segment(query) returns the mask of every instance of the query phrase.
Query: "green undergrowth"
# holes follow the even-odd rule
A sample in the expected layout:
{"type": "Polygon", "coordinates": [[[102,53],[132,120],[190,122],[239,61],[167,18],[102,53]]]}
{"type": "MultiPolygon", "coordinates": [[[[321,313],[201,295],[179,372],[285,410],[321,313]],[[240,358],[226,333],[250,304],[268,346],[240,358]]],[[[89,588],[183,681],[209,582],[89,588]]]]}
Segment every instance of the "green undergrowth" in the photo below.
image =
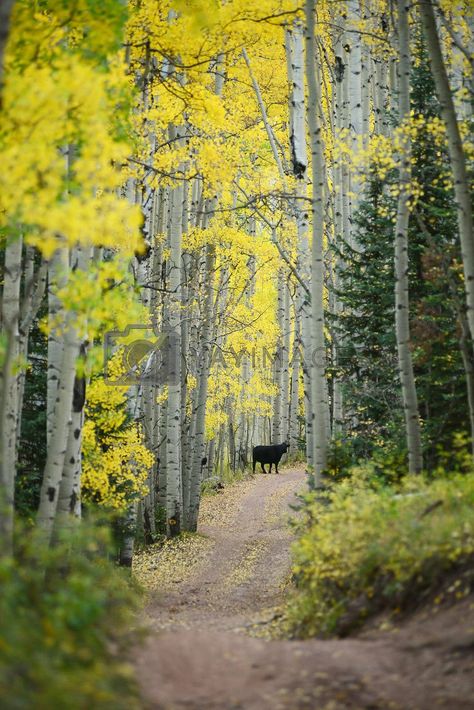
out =
{"type": "Polygon", "coordinates": [[[123,660],[133,641],[131,631],[140,596],[127,575],[108,560],[110,540],[107,531],[84,525],[81,530],[71,533],[51,549],[44,548],[29,530],[19,534],[14,557],[0,557],[0,706],[5,710],[68,708],[134,709],[140,707],[131,667],[123,660]]]}
{"type": "Polygon", "coordinates": [[[474,552],[474,474],[458,474],[429,481],[424,476],[407,476],[399,484],[388,486],[373,479],[371,468],[356,467],[351,477],[335,484],[324,494],[311,493],[303,497],[302,514],[297,523],[298,538],[293,548],[293,574],[297,589],[289,605],[288,620],[292,635],[302,636],[344,634],[358,627],[369,617],[383,610],[390,610],[395,613],[414,607],[438,588],[449,576],[454,597],[461,598],[469,593],[474,578],[472,561],[474,552]]]}

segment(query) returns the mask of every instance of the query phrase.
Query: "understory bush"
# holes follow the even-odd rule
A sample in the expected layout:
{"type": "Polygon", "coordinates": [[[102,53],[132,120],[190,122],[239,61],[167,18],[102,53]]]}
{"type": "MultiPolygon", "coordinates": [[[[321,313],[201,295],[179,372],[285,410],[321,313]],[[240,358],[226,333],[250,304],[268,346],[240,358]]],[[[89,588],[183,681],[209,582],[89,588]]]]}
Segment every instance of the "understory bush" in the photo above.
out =
{"type": "MultiPolygon", "coordinates": [[[[299,537],[293,548],[293,574],[297,588],[289,609],[289,621],[293,633],[302,636],[348,632],[359,625],[370,615],[383,609],[399,610],[416,604],[420,597],[436,589],[447,574],[468,564],[474,554],[474,475],[459,473],[433,480],[420,476],[407,476],[397,485],[380,484],[373,476],[373,468],[367,465],[353,469],[352,476],[334,485],[332,490],[322,494],[311,493],[304,497],[303,514],[297,524],[299,537]]],[[[468,593],[472,574],[454,581],[453,589],[458,597],[468,593]]]]}
{"type": "Polygon", "coordinates": [[[124,661],[124,654],[131,642],[131,622],[138,607],[139,595],[123,572],[108,561],[109,537],[107,530],[84,525],[69,534],[51,549],[44,548],[31,531],[22,531],[13,557],[0,556],[0,705],[5,710],[69,708],[133,709],[139,707],[131,668],[124,661]]]}

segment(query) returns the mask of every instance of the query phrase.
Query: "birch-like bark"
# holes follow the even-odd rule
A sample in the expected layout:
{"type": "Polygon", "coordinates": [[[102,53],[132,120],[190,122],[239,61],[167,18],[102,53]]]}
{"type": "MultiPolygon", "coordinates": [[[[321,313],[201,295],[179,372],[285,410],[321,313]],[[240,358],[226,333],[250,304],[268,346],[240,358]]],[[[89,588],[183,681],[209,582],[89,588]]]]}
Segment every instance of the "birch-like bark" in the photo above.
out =
{"type": "Polygon", "coordinates": [[[156,502],[156,477],[157,473],[156,460],[157,454],[158,456],[156,431],[159,412],[159,407],[156,403],[156,391],[153,383],[151,383],[144,393],[143,414],[143,432],[147,448],[153,453],[155,459],[153,464],[148,471],[147,482],[147,487],[148,491],[142,502],[143,508],[143,521],[144,535],[146,544],[154,543],[156,532],[155,518],[156,502]]]}
{"type": "Polygon", "coordinates": [[[294,333],[291,376],[291,385],[288,432],[289,456],[294,458],[299,450],[299,423],[298,419],[299,409],[299,388],[300,366],[300,350],[301,346],[300,337],[300,330],[296,306],[294,312],[294,333]]]}
{"type": "Polygon", "coordinates": [[[371,92],[372,76],[371,72],[372,66],[368,49],[364,42],[362,43],[361,60],[361,96],[362,104],[361,108],[362,120],[362,145],[364,150],[367,148],[369,139],[370,123],[370,104],[371,92]]]}
{"type": "MultiPolygon", "coordinates": [[[[188,252],[183,252],[182,259],[182,270],[181,281],[183,316],[181,323],[181,339],[182,357],[181,380],[181,400],[182,404],[181,419],[181,439],[182,461],[183,493],[183,502],[186,510],[186,487],[190,456],[189,439],[189,421],[187,415],[188,387],[188,364],[190,360],[189,341],[189,319],[191,314],[193,291],[191,285],[191,276],[192,255],[188,252]]],[[[191,218],[191,226],[197,226],[195,220],[196,208],[199,197],[199,179],[194,179],[191,194],[191,210],[189,210],[189,188],[186,180],[183,186],[183,209],[182,228],[184,236],[188,231],[191,218]]]]}
{"type": "Polygon", "coordinates": [[[474,337],[474,238],[471,196],[466,164],[466,158],[458,123],[451,89],[443,57],[434,14],[433,6],[430,0],[418,0],[430,60],[431,68],[441,109],[441,113],[446,126],[449,157],[454,180],[454,190],[463,265],[467,307],[467,315],[471,336],[474,337]]]}
{"type": "Polygon", "coordinates": [[[399,179],[399,193],[395,233],[395,321],[399,372],[402,392],[410,473],[419,473],[423,465],[419,413],[410,342],[409,312],[408,249],[409,207],[411,184],[411,142],[408,123],[410,116],[410,77],[411,65],[409,39],[408,7],[405,0],[398,0],[399,82],[399,124],[402,130],[401,141],[399,179]]]}
{"type": "Polygon", "coordinates": [[[285,278],[284,284],[283,305],[283,332],[281,337],[282,345],[282,404],[282,423],[281,440],[288,443],[289,427],[289,408],[290,386],[290,334],[290,299],[289,284],[285,278]]]}
{"type": "MultiPolygon", "coordinates": [[[[74,379],[71,418],[71,423],[69,428],[63,473],[61,478],[57,511],[56,530],[65,529],[81,517],[81,485],[82,463],[82,431],[84,420],[84,413],[86,390],[86,379],[84,374],[76,374],[74,379]]],[[[93,253],[93,249],[79,245],[74,248],[71,257],[71,270],[85,273],[89,267],[93,253]]],[[[86,358],[86,348],[84,344],[80,345],[80,333],[79,338],[79,351],[82,358],[86,358]]]]}
{"type": "Polygon", "coordinates": [[[207,470],[205,477],[208,478],[214,475],[215,456],[216,442],[216,436],[209,442],[208,454],[207,458],[208,458],[206,470],[207,470]]]}
{"type": "Polygon", "coordinates": [[[212,351],[213,313],[214,294],[213,281],[215,262],[215,250],[213,245],[206,246],[205,291],[203,310],[203,321],[201,327],[201,337],[198,355],[198,389],[195,403],[193,444],[191,454],[191,468],[189,502],[189,508],[187,514],[186,529],[194,532],[197,528],[201,489],[202,460],[205,452],[205,421],[208,385],[212,351]]]}
{"type": "MultiPolygon", "coordinates": [[[[196,387],[192,400],[192,412],[190,426],[189,449],[189,463],[185,472],[185,489],[183,498],[184,514],[184,523],[187,530],[193,531],[197,530],[201,493],[201,486],[203,474],[203,463],[205,451],[205,432],[207,395],[212,353],[212,341],[215,321],[214,294],[215,248],[213,244],[207,244],[205,252],[206,254],[203,273],[204,297],[199,337],[197,339],[196,387]]],[[[195,198],[197,205],[203,203],[202,228],[207,229],[210,217],[214,212],[219,198],[216,194],[212,200],[205,200],[199,183],[195,198]]],[[[224,54],[220,53],[216,58],[214,66],[214,88],[216,96],[221,96],[224,84],[224,54]]],[[[201,209],[196,210],[196,222],[199,222],[201,209]]],[[[243,49],[248,64],[248,57],[243,49]]]]}
{"type": "MultiPolygon", "coordinates": [[[[339,272],[343,265],[343,257],[345,245],[350,243],[349,200],[349,172],[346,158],[340,157],[335,170],[334,220],[335,228],[335,240],[338,255],[335,260],[333,271],[333,297],[332,302],[333,312],[337,319],[342,310],[338,295],[339,287],[339,272]]],[[[348,116],[349,112],[348,95],[348,65],[345,46],[346,37],[345,32],[337,35],[334,50],[336,62],[335,67],[334,120],[338,135],[342,137],[343,133],[349,126],[348,116]]],[[[335,372],[333,379],[332,404],[332,426],[334,435],[340,433],[343,416],[343,402],[341,381],[337,371],[339,352],[342,347],[342,343],[337,335],[333,335],[332,349],[335,372]]],[[[345,19],[341,16],[338,21],[343,24],[345,19]]]]}
{"type": "Polygon", "coordinates": [[[324,328],[324,279],[323,234],[324,229],[323,200],[325,184],[325,172],[323,155],[322,130],[319,116],[317,78],[319,74],[316,61],[315,34],[315,3],[311,0],[306,0],[305,5],[306,27],[306,53],[305,62],[308,91],[308,102],[307,111],[312,160],[312,240],[311,285],[312,330],[311,335],[312,352],[311,373],[311,395],[314,413],[313,449],[315,486],[320,485],[321,472],[326,468],[327,448],[326,416],[327,404],[326,362],[324,328]]]}
{"type": "Polygon", "coordinates": [[[373,82],[374,86],[373,91],[374,103],[375,125],[376,133],[384,136],[388,135],[387,105],[387,95],[388,91],[387,78],[388,73],[386,61],[381,59],[374,60],[375,65],[373,75],[373,82]]]}
{"type": "MultiPolygon", "coordinates": [[[[247,353],[242,356],[241,367],[241,381],[240,404],[241,413],[239,429],[241,433],[239,437],[239,461],[243,470],[246,466],[253,447],[250,416],[246,409],[246,405],[249,395],[249,390],[252,373],[252,366],[251,359],[247,353]]],[[[251,255],[247,263],[249,278],[248,286],[245,290],[245,301],[248,308],[252,308],[252,301],[254,297],[255,291],[256,259],[254,255],[251,255]]],[[[248,234],[255,237],[256,224],[254,216],[249,219],[248,234]]]]}
{"type": "Polygon", "coordinates": [[[266,109],[264,104],[259,86],[253,74],[247,52],[243,47],[242,54],[247,65],[254,90],[261,113],[265,129],[267,133],[272,151],[278,170],[280,177],[284,182],[285,179],[285,175],[282,162],[277,147],[273,130],[268,120],[266,109]]]}
{"type": "Polygon", "coordinates": [[[286,32],[286,47],[288,82],[290,87],[289,118],[290,134],[290,143],[292,159],[292,170],[297,182],[295,201],[295,208],[297,228],[297,271],[301,278],[297,287],[297,317],[301,325],[302,361],[304,388],[306,455],[308,467],[313,468],[314,464],[313,456],[314,452],[313,439],[314,420],[311,387],[311,307],[309,295],[302,284],[310,285],[311,281],[311,260],[308,236],[307,183],[307,160],[305,115],[306,111],[304,73],[304,31],[301,22],[296,22],[291,33],[286,32]]]}
{"type": "Polygon", "coordinates": [[[168,316],[168,324],[171,336],[174,340],[174,349],[177,355],[169,358],[168,383],[168,396],[166,417],[166,504],[167,536],[176,536],[181,532],[183,521],[183,513],[180,426],[181,422],[181,269],[182,211],[182,183],[172,189],[171,198],[171,210],[169,230],[169,244],[170,250],[168,280],[169,295],[168,316]]]}
{"type": "Polygon", "coordinates": [[[134,545],[138,506],[137,502],[132,502],[128,507],[126,515],[123,521],[122,539],[119,554],[119,564],[122,566],[132,568],[134,549],[134,545]]]}
{"type": "MultiPolygon", "coordinates": [[[[360,5],[359,0],[349,0],[347,5],[348,13],[348,25],[352,31],[350,33],[350,47],[348,69],[349,124],[350,130],[350,146],[354,154],[360,150],[363,132],[363,104],[362,81],[362,45],[361,32],[357,31],[360,20],[360,5]]],[[[351,233],[350,238],[351,246],[355,246],[354,227],[353,219],[360,203],[360,181],[355,170],[352,170],[350,176],[349,204],[351,224],[351,233]]]]}
{"type": "Polygon", "coordinates": [[[69,527],[73,521],[81,518],[81,483],[82,463],[81,459],[82,449],[82,438],[84,418],[85,394],[86,386],[85,377],[76,375],[74,382],[71,419],[66,450],[63,475],[60,483],[56,525],[56,530],[69,527]]]}
{"type": "Polygon", "coordinates": [[[18,372],[20,347],[19,321],[20,315],[20,292],[22,268],[22,249],[23,239],[19,237],[7,243],[5,250],[4,275],[2,307],[2,331],[7,340],[6,351],[2,371],[0,399],[0,524],[1,545],[3,550],[10,551],[12,543],[14,508],[14,491],[17,457],[18,401],[19,376],[18,372]]]}
{"type": "Polygon", "coordinates": [[[282,404],[283,370],[283,350],[284,306],[284,292],[285,285],[281,269],[277,278],[277,325],[279,330],[276,347],[274,363],[274,384],[277,390],[273,402],[272,443],[279,444],[282,440],[282,418],[283,408],[282,404]]]}
{"type": "Polygon", "coordinates": [[[157,496],[158,505],[164,510],[166,510],[167,504],[167,433],[168,411],[168,399],[166,399],[160,407],[159,434],[159,443],[157,463],[158,497],[157,496]]]}
{"type": "Polygon", "coordinates": [[[74,321],[73,313],[69,313],[66,318],[63,342],[61,363],[58,372],[56,395],[51,420],[51,428],[47,452],[47,458],[43,474],[43,478],[40,495],[40,502],[37,519],[38,526],[46,542],[50,542],[56,515],[61,481],[64,467],[71,416],[76,368],[76,363],[79,352],[79,340],[78,335],[73,325],[74,321]]]}
{"type": "Polygon", "coordinates": [[[65,248],[58,248],[54,254],[48,267],[48,321],[49,325],[48,340],[47,391],[47,410],[46,414],[47,440],[48,446],[54,424],[55,408],[64,343],[58,325],[61,321],[62,315],[62,305],[57,295],[58,290],[67,284],[69,268],[69,250],[65,248]]]}
{"type": "MultiPolygon", "coordinates": [[[[183,281],[183,302],[188,304],[183,321],[187,321],[182,330],[182,364],[184,369],[182,375],[182,394],[187,393],[187,380],[190,375],[197,380],[197,386],[190,392],[189,403],[183,399],[182,406],[183,429],[182,433],[183,459],[182,465],[183,477],[183,516],[184,526],[188,523],[191,497],[191,483],[196,432],[196,405],[199,394],[200,383],[199,378],[200,329],[201,315],[195,312],[197,305],[199,289],[199,279],[204,284],[206,280],[206,256],[200,255],[183,254],[183,262],[186,266],[186,277],[183,281]],[[189,408],[190,416],[186,415],[189,408]]],[[[199,177],[195,182],[191,210],[191,222],[193,227],[206,230],[209,222],[209,201],[203,197],[202,181],[199,177]]]]}

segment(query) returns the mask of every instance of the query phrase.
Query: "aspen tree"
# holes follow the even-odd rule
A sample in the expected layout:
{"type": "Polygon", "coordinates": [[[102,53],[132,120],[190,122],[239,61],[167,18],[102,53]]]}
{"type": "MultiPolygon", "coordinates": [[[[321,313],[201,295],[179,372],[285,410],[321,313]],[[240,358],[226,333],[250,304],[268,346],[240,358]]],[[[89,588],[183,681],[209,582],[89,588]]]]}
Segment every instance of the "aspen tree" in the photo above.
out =
{"type": "Polygon", "coordinates": [[[395,231],[395,321],[399,371],[403,400],[410,473],[419,473],[423,467],[420,423],[416,387],[413,369],[410,340],[409,310],[408,255],[408,231],[410,212],[411,168],[411,141],[409,131],[410,109],[410,78],[411,62],[410,55],[408,7],[405,0],[398,0],[399,88],[399,125],[402,130],[401,137],[399,180],[399,193],[395,231]]]}
{"type": "Polygon", "coordinates": [[[312,158],[312,248],[311,271],[311,297],[312,323],[311,342],[312,346],[311,379],[312,400],[314,412],[314,427],[313,438],[315,483],[319,486],[321,473],[326,468],[327,446],[326,415],[327,405],[327,393],[324,324],[324,270],[323,247],[324,220],[323,213],[323,201],[325,178],[322,138],[322,129],[320,121],[318,105],[317,70],[315,40],[315,3],[311,0],[306,0],[305,6],[306,28],[306,54],[305,61],[308,96],[307,114],[312,158]]]}
{"type": "MultiPolygon", "coordinates": [[[[182,257],[182,273],[181,277],[182,291],[183,317],[181,323],[181,346],[183,355],[181,373],[181,399],[182,403],[181,428],[182,471],[183,483],[183,502],[186,508],[187,493],[190,450],[189,445],[189,425],[187,415],[188,385],[188,365],[190,353],[189,348],[189,316],[193,293],[191,286],[192,277],[191,272],[193,258],[191,253],[184,249],[182,257]]],[[[193,179],[191,193],[191,205],[189,209],[189,191],[188,180],[183,183],[183,210],[182,225],[183,235],[187,234],[190,226],[196,226],[195,220],[199,189],[199,179],[193,179]]]]}
{"type": "MultiPolygon", "coordinates": [[[[363,54],[361,34],[357,26],[360,19],[360,0],[348,0],[347,6],[348,24],[351,30],[350,37],[346,39],[350,44],[348,63],[348,96],[350,139],[352,151],[356,154],[360,149],[363,135],[364,121],[363,111],[364,107],[362,85],[367,82],[365,64],[363,73],[363,54]]],[[[360,180],[353,169],[350,176],[350,183],[349,202],[351,231],[350,232],[350,246],[355,246],[353,217],[358,208],[360,197],[360,180]]]]}
{"type": "Polygon", "coordinates": [[[428,0],[419,0],[418,4],[420,12],[430,60],[432,74],[435,82],[436,90],[441,107],[441,113],[446,126],[447,142],[453,176],[459,234],[460,238],[467,306],[467,315],[472,339],[474,335],[474,238],[471,196],[466,164],[466,159],[448,76],[441,49],[432,2],[428,0]]]}
{"type": "Polygon", "coordinates": [[[61,360],[60,365],[57,369],[57,382],[56,397],[52,413],[46,463],[44,468],[37,519],[38,525],[47,543],[51,540],[58,502],[60,486],[64,467],[71,416],[77,357],[79,353],[79,337],[74,325],[74,319],[73,314],[67,314],[65,325],[65,331],[62,337],[61,360]]]}
{"type": "Polygon", "coordinates": [[[82,432],[84,421],[85,389],[86,388],[85,377],[76,375],[74,382],[71,419],[65,456],[63,476],[60,484],[56,527],[68,525],[71,518],[81,518],[81,464],[82,432]]]}
{"type": "MultiPolygon", "coordinates": [[[[341,314],[340,300],[338,296],[339,286],[339,271],[343,265],[343,259],[344,245],[350,243],[349,200],[349,174],[346,160],[340,157],[335,167],[334,221],[335,237],[335,243],[338,255],[333,270],[333,312],[337,319],[341,314]]],[[[334,47],[335,65],[334,77],[335,81],[333,101],[334,124],[337,135],[341,141],[344,130],[348,129],[348,66],[344,44],[346,35],[342,32],[337,35],[334,47]]],[[[339,350],[342,345],[335,334],[332,335],[333,358],[335,373],[333,377],[332,404],[332,421],[334,434],[340,433],[343,419],[343,404],[341,382],[337,373],[339,350]]],[[[344,18],[340,17],[338,21],[343,26],[344,18]]]]}
{"type": "Polygon", "coordinates": [[[290,378],[290,337],[291,333],[290,314],[290,295],[288,277],[287,273],[283,272],[284,276],[283,313],[283,331],[281,336],[282,344],[281,352],[282,360],[282,427],[281,440],[287,442],[289,434],[290,378]]]}
{"type": "MultiPolygon", "coordinates": [[[[214,297],[215,247],[212,243],[206,246],[206,256],[204,264],[204,294],[202,315],[201,334],[198,345],[196,397],[193,404],[192,438],[190,448],[189,490],[184,500],[186,529],[192,531],[197,530],[201,492],[203,464],[205,449],[205,431],[208,388],[212,354],[212,343],[215,327],[215,312],[214,303],[218,301],[214,297]]],[[[224,84],[224,55],[219,52],[215,64],[214,91],[216,96],[221,97],[224,84]]],[[[207,229],[209,219],[208,210],[214,216],[219,197],[215,195],[212,200],[208,200],[203,218],[204,222],[203,227],[207,229]]]]}
{"type": "Polygon", "coordinates": [[[205,273],[205,292],[203,306],[203,320],[201,328],[201,336],[198,357],[198,385],[194,416],[194,435],[191,450],[191,471],[189,491],[190,496],[187,517],[186,528],[191,531],[195,531],[197,526],[201,488],[202,461],[205,449],[205,425],[206,407],[212,343],[213,325],[212,317],[214,297],[213,280],[215,264],[215,250],[213,245],[208,245],[206,250],[205,273]]]}
{"type": "Polygon", "coordinates": [[[169,243],[170,251],[168,277],[169,299],[167,321],[170,333],[174,339],[177,356],[169,358],[169,374],[166,420],[166,508],[167,530],[168,535],[173,536],[181,532],[183,521],[183,502],[181,456],[181,386],[181,250],[182,228],[182,183],[178,183],[171,191],[171,203],[169,233],[169,243]]]}
{"type": "Polygon", "coordinates": [[[283,419],[283,351],[284,347],[283,343],[284,329],[284,297],[285,283],[281,269],[278,275],[277,318],[277,323],[279,331],[275,353],[274,364],[274,383],[277,389],[273,404],[272,441],[279,444],[282,441],[283,419]]]}
{"type": "MultiPolygon", "coordinates": [[[[64,462],[64,468],[58,495],[56,528],[67,527],[72,519],[81,517],[82,432],[84,421],[84,410],[86,398],[86,379],[84,373],[76,373],[73,386],[73,394],[67,445],[64,462]]],[[[87,247],[77,246],[72,252],[71,260],[72,260],[71,268],[73,272],[77,270],[86,273],[94,251],[87,247]]],[[[86,349],[83,343],[79,343],[79,352],[85,360],[86,354],[86,349]]]]}
{"type": "Polygon", "coordinates": [[[64,343],[58,325],[61,321],[62,311],[62,305],[57,293],[62,288],[66,286],[69,272],[69,249],[60,246],[54,253],[49,265],[47,286],[48,300],[48,320],[49,324],[48,339],[47,392],[47,407],[46,411],[47,443],[49,441],[53,427],[56,397],[64,343]]]}
{"type": "MultiPolygon", "coordinates": [[[[296,216],[298,243],[297,269],[303,283],[307,285],[311,284],[311,260],[308,236],[307,184],[307,150],[306,145],[304,63],[304,30],[301,22],[296,22],[291,32],[287,31],[285,43],[288,81],[290,88],[289,115],[290,143],[292,170],[297,182],[296,196],[294,201],[296,216]]],[[[312,468],[314,464],[314,450],[313,446],[314,422],[311,386],[311,312],[310,295],[298,282],[297,291],[297,310],[295,316],[298,320],[302,348],[302,363],[304,388],[306,451],[308,466],[312,468]]],[[[299,360],[295,359],[295,364],[299,364],[299,360]]]]}
{"type": "Polygon", "coordinates": [[[288,435],[289,453],[290,457],[295,457],[299,450],[299,391],[300,369],[300,358],[301,342],[299,328],[299,322],[297,316],[297,310],[294,303],[294,333],[292,354],[291,367],[291,380],[288,427],[288,435]]]}
{"type": "Polygon", "coordinates": [[[20,315],[20,291],[22,268],[22,250],[23,240],[20,236],[9,241],[5,249],[4,278],[2,304],[2,320],[3,332],[7,339],[5,355],[1,375],[0,414],[0,533],[7,552],[10,548],[12,543],[14,502],[14,486],[16,470],[17,456],[18,408],[19,365],[20,343],[19,323],[20,315]]]}

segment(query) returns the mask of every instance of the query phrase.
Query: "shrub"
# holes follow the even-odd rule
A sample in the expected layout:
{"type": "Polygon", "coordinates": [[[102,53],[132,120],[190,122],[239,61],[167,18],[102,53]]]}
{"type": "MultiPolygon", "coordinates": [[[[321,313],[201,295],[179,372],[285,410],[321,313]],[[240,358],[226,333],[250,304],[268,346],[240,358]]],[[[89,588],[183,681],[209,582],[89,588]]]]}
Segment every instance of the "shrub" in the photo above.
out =
{"type": "Polygon", "coordinates": [[[362,468],[367,469],[367,458],[369,458],[371,468],[370,477],[380,483],[386,483],[390,484],[398,482],[407,472],[406,460],[407,453],[405,448],[389,438],[385,441],[376,441],[369,444],[370,452],[367,456],[362,447],[367,448],[367,441],[357,435],[346,438],[335,438],[329,447],[326,473],[329,483],[343,480],[352,476],[355,467],[361,464],[362,468]]]}
{"type": "Polygon", "coordinates": [[[122,572],[107,560],[106,553],[109,543],[108,532],[81,526],[81,530],[71,532],[52,549],[45,549],[31,534],[23,532],[14,557],[0,557],[0,617],[2,621],[0,631],[0,705],[6,710],[29,708],[78,708],[95,707],[115,709],[139,707],[131,670],[123,661],[123,654],[131,639],[127,631],[137,606],[138,595],[122,572]]]}
{"type": "Polygon", "coordinates": [[[430,481],[422,477],[406,477],[399,486],[379,485],[373,477],[373,466],[355,468],[352,478],[344,480],[324,495],[309,494],[306,498],[303,520],[299,522],[299,538],[293,548],[294,561],[293,572],[298,588],[289,610],[289,621],[294,632],[303,636],[347,631],[361,623],[367,616],[383,608],[398,608],[412,603],[417,594],[435,588],[445,574],[470,557],[474,551],[474,539],[472,505],[474,501],[474,476],[458,474],[430,481]]]}

